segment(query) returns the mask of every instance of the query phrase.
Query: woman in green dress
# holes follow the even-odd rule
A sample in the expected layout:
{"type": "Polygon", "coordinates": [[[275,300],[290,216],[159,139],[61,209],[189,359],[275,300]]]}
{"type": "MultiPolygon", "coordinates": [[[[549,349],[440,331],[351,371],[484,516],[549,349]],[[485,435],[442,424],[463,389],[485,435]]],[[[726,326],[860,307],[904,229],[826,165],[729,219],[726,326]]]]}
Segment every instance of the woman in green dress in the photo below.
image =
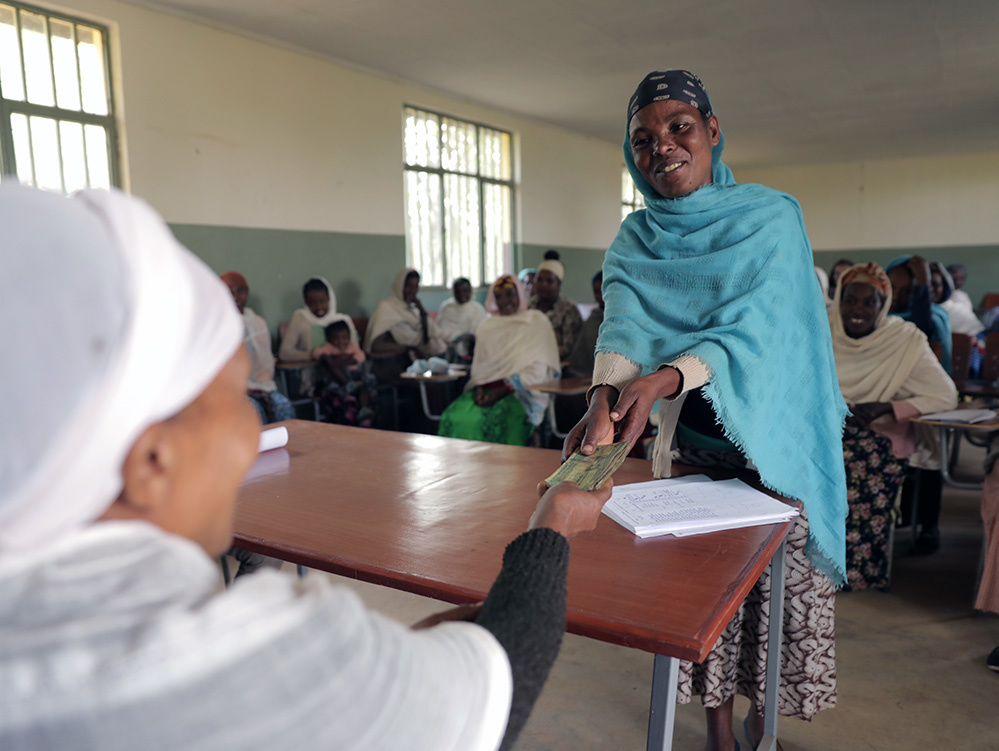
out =
{"type": "Polygon", "coordinates": [[[558,347],[552,327],[543,312],[527,309],[527,296],[520,281],[512,275],[504,275],[498,279],[491,289],[486,306],[492,316],[481,323],[476,332],[476,347],[466,392],[446,409],[441,419],[439,435],[514,445],[525,445],[543,418],[548,404],[548,394],[530,390],[530,386],[556,377],[560,370],[558,347]]]}

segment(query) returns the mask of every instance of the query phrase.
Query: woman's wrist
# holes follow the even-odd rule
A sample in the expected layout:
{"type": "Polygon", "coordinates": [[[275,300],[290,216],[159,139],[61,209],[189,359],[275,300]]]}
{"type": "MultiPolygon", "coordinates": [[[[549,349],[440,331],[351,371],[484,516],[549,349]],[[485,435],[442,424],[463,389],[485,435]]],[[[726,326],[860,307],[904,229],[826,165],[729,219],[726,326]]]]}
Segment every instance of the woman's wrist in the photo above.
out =
{"type": "Polygon", "coordinates": [[[672,399],[679,395],[683,382],[682,375],[678,369],[672,366],[664,366],[650,376],[654,376],[657,384],[657,399],[672,399]]]}

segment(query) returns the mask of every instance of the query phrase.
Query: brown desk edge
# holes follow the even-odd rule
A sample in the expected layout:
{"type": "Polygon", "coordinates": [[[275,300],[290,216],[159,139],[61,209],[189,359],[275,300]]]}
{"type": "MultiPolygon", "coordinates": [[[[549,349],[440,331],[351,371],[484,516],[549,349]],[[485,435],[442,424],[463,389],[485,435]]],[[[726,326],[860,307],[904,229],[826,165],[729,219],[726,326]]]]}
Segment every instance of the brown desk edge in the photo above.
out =
{"type": "MultiPolygon", "coordinates": [[[[289,469],[245,480],[235,514],[234,543],[241,547],[328,572],[453,603],[481,602],[499,570],[504,546],[525,528],[536,501],[535,484],[557,466],[559,452],[289,420],[289,469]],[[394,511],[378,531],[370,522],[386,509],[394,511]],[[476,470],[451,471],[447,465],[466,466],[477,461],[476,470]],[[426,475],[410,483],[413,473],[426,475]]],[[[604,516],[595,530],[572,539],[567,626],[569,632],[680,659],[702,661],[779,547],[793,522],[725,531],[690,537],[640,540],[604,516]],[[717,582],[711,600],[704,596],[711,582],[717,582]]],[[[614,477],[619,484],[651,480],[651,463],[629,458],[614,477]]],[[[697,473],[697,469],[677,467],[677,474],[697,473]]],[[[718,479],[732,474],[708,472],[718,479]]]]}

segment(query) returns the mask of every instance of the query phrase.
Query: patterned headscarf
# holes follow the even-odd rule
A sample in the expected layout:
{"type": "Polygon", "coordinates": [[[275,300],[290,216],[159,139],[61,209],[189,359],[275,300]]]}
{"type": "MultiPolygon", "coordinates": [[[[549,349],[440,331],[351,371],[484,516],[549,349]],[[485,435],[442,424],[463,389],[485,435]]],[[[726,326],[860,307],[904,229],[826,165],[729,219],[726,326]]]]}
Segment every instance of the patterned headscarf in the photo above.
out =
{"type": "Polygon", "coordinates": [[[852,283],[860,283],[867,284],[875,288],[881,294],[882,299],[890,301],[892,292],[891,283],[887,275],[880,265],[876,263],[868,263],[853,266],[841,274],[838,287],[843,288],[852,283]]]}
{"type": "Polygon", "coordinates": [[[518,294],[518,313],[527,309],[528,298],[522,282],[516,277],[510,274],[505,274],[497,279],[495,283],[491,286],[485,304],[486,309],[490,315],[495,316],[499,314],[499,309],[495,298],[498,291],[508,288],[515,288],[518,294]]]}
{"type": "Polygon", "coordinates": [[[641,82],[629,101],[627,114],[626,129],[630,124],[631,120],[640,109],[654,102],[666,100],[675,100],[692,105],[707,118],[712,115],[710,100],[701,80],[694,74],[685,70],[651,71],[641,82]]]}

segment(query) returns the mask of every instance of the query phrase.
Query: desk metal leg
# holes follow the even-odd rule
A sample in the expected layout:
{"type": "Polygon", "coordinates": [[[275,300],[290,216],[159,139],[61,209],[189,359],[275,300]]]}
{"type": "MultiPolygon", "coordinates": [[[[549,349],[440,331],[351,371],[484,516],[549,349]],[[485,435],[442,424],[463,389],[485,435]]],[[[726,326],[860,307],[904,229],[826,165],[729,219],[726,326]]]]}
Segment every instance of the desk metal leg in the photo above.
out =
{"type": "Polygon", "coordinates": [[[418,383],[423,411],[428,420],[438,422],[441,420],[441,416],[432,414],[430,410],[427,392],[426,391],[426,383],[420,380],[418,383]]]}
{"type": "Polygon", "coordinates": [[[654,670],[648,732],[647,751],[669,751],[672,747],[676,709],[679,659],[656,654],[654,660],[654,670]]]}
{"type": "MultiPolygon", "coordinates": [[[[950,472],[950,468],[948,464],[949,453],[948,446],[952,429],[944,426],[940,426],[939,431],[939,449],[942,479],[948,485],[955,488],[980,491],[982,486],[977,483],[970,483],[959,481],[953,478],[950,472]]],[[[960,441],[960,435],[955,433],[955,441],[960,441]]]]}
{"type": "Polygon", "coordinates": [[[548,409],[550,427],[553,434],[556,438],[564,440],[568,434],[559,431],[557,424],[556,416],[555,403],[556,399],[555,394],[550,394],[548,409]]]}
{"type": "Polygon", "coordinates": [[[770,572],[770,596],[769,623],[764,718],[764,735],[756,751],[777,751],[777,729],[782,643],[785,579],[785,562],[786,540],[780,546],[771,561],[770,572]]]}

